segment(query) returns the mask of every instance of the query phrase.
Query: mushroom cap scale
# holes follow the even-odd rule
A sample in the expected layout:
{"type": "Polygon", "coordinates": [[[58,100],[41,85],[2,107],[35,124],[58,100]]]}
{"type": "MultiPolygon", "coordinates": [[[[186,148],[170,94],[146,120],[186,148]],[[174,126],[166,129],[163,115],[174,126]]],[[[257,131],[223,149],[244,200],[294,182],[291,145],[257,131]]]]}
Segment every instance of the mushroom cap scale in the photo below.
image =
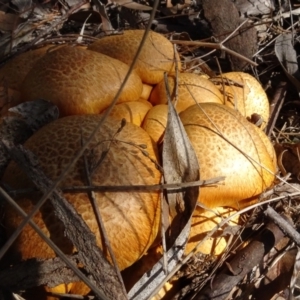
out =
{"type": "MultiPolygon", "coordinates": [[[[130,123],[126,124],[118,134],[115,134],[120,127],[120,123],[109,118],[98,132],[95,138],[90,144],[86,155],[90,168],[95,167],[104,151],[108,150],[101,164],[94,169],[91,178],[94,185],[110,186],[147,184],[156,184],[160,182],[161,175],[156,166],[149,158],[157,159],[156,149],[147,133],[141,128],[130,123]],[[144,155],[137,145],[146,144],[149,157],[144,155]]],[[[142,256],[154,241],[158,232],[160,223],[160,201],[158,192],[95,192],[96,200],[113,250],[120,270],[126,268],[142,256]]],[[[77,152],[81,144],[81,134],[84,141],[102,117],[98,115],[86,115],[84,116],[73,116],[62,118],[42,128],[25,143],[25,147],[32,151],[39,159],[40,166],[48,177],[55,180],[77,152]]],[[[67,255],[75,251],[70,241],[65,237],[63,224],[55,217],[50,201],[45,204],[33,219],[41,228],[67,255]]],[[[55,256],[53,250],[39,238],[37,234],[30,226],[26,226],[18,238],[11,253],[23,259],[34,258],[49,258],[55,256]]],[[[87,193],[63,193],[66,198],[75,208],[96,236],[98,245],[102,248],[102,242],[96,220],[87,193]]],[[[8,167],[2,180],[14,188],[27,188],[33,185],[13,161],[8,167]]],[[[73,170],[68,174],[62,183],[60,187],[85,186],[84,167],[83,157],[75,165],[73,170]]],[[[13,210],[8,207],[5,219],[6,227],[9,233],[14,231],[23,219],[13,210]]],[[[28,213],[38,199],[34,197],[24,197],[18,200],[18,204],[28,213]]]]}
{"type": "MultiPolygon", "coordinates": [[[[175,65],[174,58],[176,57],[172,43],[162,35],[155,32],[150,31],[141,52],[135,67],[135,69],[144,83],[151,84],[156,84],[162,80],[165,72],[169,73],[175,70],[175,65]]],[[[144,35],[145,30],[126,30],[123,34],[113,35],[102,38],[89,45],[88,50],[96,51],[120,60],[129,65],[131,64],[144,35]]],[[[181,68],[179,59],[178,61],[178,68],[181,68]]]]}
{"type": "MultiPolygon", "coordinates": [[[[29,101],[41,98],[52,102],[59,107],[61,116],[80,114],[98,114],[110,105],[122,83],[128,71],[129,67],[125,64],[117,60],[102,54],[96,52],[84,50],[69,46],[65,46],[42,57],[32,70],[27,75],[21,87],[21,96],[24,101],[29,101]]],[[[138,75],[134,72],[132,72],[117,102],[135,101],[138,100],[142,92],[142,82],[138,75]]]]}
{"type": "Polygon", "coordinates": [[[240,208],[249,204],[257,201],[258,196],[266,189],[272,185],[275,177],[276,168],[273,159],[270,155],[268,149],[273,146],[266,147],[267,138],[263,140],[253,127],[256,126],[246,120],[238,111],[223,105],[212,103],[202,103],[190,107],[180,114],[180,118],[191,141],[197,156],[201,170],[201,177],[203,180],[220,176],[225,176],[225,181],[215,186],[201,188],[201,192],[199,197],[199,201],[208,207],[229,206],[236,208],[240,208]]]}

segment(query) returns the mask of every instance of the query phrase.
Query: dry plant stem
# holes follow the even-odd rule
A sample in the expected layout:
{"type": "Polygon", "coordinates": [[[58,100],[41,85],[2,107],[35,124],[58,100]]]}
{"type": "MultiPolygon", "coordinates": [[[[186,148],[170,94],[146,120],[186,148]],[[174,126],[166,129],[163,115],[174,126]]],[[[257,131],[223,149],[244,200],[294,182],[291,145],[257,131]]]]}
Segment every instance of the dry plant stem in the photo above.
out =
{"type": "MultiPolygon", "coordinates": [[[[99,290],[98,289],[92,282],[88,281],[87,277],[75,266],[74,266],[72,261],[70,261],[66,255],[48,238],[32,220],[30,220],[29,223],[35,230],[40,236],[55,252],[65,264],[66,265],[82,280],[92,289],[95,291],[99,290]]],[[[23,209],[18,206],[12,198],[0,187],[0,194],[5,197],[5,198],[9,203],[11,205],[19,212],[21,216],[26,217],[27,215],[23,210],[23,209]]],[[[102,300],[108,300],[108,298],[104,296],[100,290],[98,294],[102,294],[102,300]]],[[[20,284],[18,280],[17,284],[12,281],[10,284],[14,286],[20,284]]],[[[31,269],[32,272],[31,275],[32,277],[34,273],[33,274],[34,269],[31,269]]],[[[40,274],[39,273],[35,276],[39,278],[40,274]]],[[[37,284],[37,281],[36,280],[34,286],[38,285],[37,284]]],[[[51,277],[47,277],[48,280],[51,280],[51,277]]],[[[4,278],[6,273],[4,269],[4,276],[3,274],[4,278]]],[[[19,280],[19,277],[14,277],[16,278],[19,280]]],[[[3,287],[7,288],[9,287],[5,286],[3,287]]],[[[4,249],[1,249],[1,253],[2,251],[4,249]]],[[[30,280],[29,278],[26,280],[30,280]]]]}
{"type": "MultiPolygon", "coordinates": [[[[279,35],[278,35],[268,43],[265,45],[266,46],[262,48],[253,55],[253,57],[257,56],[258,54],[262,52],[268,47],[276,41],[281,35],[280,33],[279,35]]],[[[289,32],[287,31],[299,24],[299,21],[296,22],[291,26],[286,29],[285,32],[289,32]]]]}
{"type": "MultiPolygon", "coordinates": [[[[94,283],[104,292],[97,296],[102,300],[103,294],[106,295],[110,299],[127,299],[127,296],[122,289],[115,271],[110,264],[104,257],[102,252],[96,244],[96,239],[86,224],[76,211],[72,205],[65,200],[61,192],[56,189],[49,198],[53,206],[55,214],[64,224],[66,236],[71,240],[77,250],[80,260],[88,274],[92,276],[94,283]]],[[[39,170],[37,161],[29,151],[20,146],[15,147],[3,142],[4,145],[10,153],[12,158],[16,161],[37,187],[46,192],[51,185],[52,187],[52,182],[45,176],[43,172],[39,170]]]]}
{"type": "Polygon", "coordinates": [[[290,223],[276,212],[273,208],[269,207],[268,207],[265,212],[265,215],[269,218],[279,227],[280,227],[283,232],[296,243],[299,248],[300,244],[300,235],[290,223]]]}
{"type": "MultiPolygon", "coordinates": [[[[218,184],[225,180],[225,176],[219,176],[221,177],[211,178],[213,179],[195,181],[180,183],[167,184],[145,185],[123,186],[93,186],[95,185],[87,186],[80,186],[62,187],[61,190],[62,192],[83,193],[92,192],[90,191],[99,192],[122,192],[145,191],[161,191],[165,190],[172,191],[180,190],[184,188],[199,186],[198,187],[206,186],[210,186],[218,184]]],[[[29,188],[31,189],[10,190],[7,186],[6,188],[11,196],[15,196],[25,194],[37,193],[39,191],[29,188]]]]}
{"type": "MultiPolygon", "coordinates": [[[[176,60],[176,57],[175,57],[174,57],[175,61],[175,94],[174,103],[173,103],[175,108],[176,107],[178,99],[178,64],[176,60]]],[[[174,51],[174,55],[175,56],[176,50],[176,46],[175,44],[173,45],[174,51]]],[[[165,80],[165,84],[167,84],[167,80],[165,80]]]]}
{"type": "MultiPolygon", "coordinates": [[[[71,43],[78,44],[76,41],[77,41],[79,37],[84,39],[90,42],[97,40],[97,38],[93,37],[83,34],[64,34],[66,35],[56,37],[48,38],[43,42],[41,42],[37,45],[41,46],[45,46],[46,45],[55,43],[60,42],[67,42],[71,43]]],[[[85,44],[83,42],[79,44],[85,44]]]]}
{"type": "MultiPolygon", "coordinates": [[[[293,18],[293,14],[291,13],[292,9],[291,5],[291,1],[289,0],[288,2],[290,14],[290,23],[293,24],[294,24],[293,18]]],[[[293,25],[292,28],[292,35],[293,45],[294,43],[295,33],[295,29],[293,25]]]]}
{"type": "Polygon", "coordinates": [[[29,221],[38,211],[45,202],[49,196],[58,186],[81,156],[82,156],[89,144],[93,139],[99,129],[102,125],[114,106],[118,99],[134,67],[143,46],[143,44],[146,38],[151,26],[151,24],[154,18],[154,15],[158,5],[158,0],[155,0],[153,7],[145,33],[134,58],[132,63],[129,68],[128,72],[125,77],[122,83],[118,92],[114,98],[111,104],[104,114],[101,120],[90,135],[86,141],[85,145],[79,150],[77,154],[69,165],[65,168],[61,174],[53,184],[49,188],[31,211],[24,220],[15,231],[15,234],[11,237],[7,241],[3,248],[8,249],[12,244],[20,233],[24,227],[29,221]]]}
{"type": "MultiPolygon", "coordinates": [[[[73,295],[67,294],[52,293],[48,293],[49,296],[57,297],[61,299],[61,298],[65,299],[78,300],[93,300],[95,299],[94,296],[83,296],[76,294],[78,295],[72,294],[73,295]]],[[[22,298],[23,299],[15,299],[18,300],[27,300],[22,298]]]]}
{"type": "Polygon", "coordinates": [[[211,282],[193,298],[198,300],[203,299],[210,299],[219,300],[226,299],[232,288],[236,286],[244,277],[248,273],[252,270],[253,267],[259,264],[262,260],[264,255],[270,251],[284,236],[284,233],[273,223],[269,223],[263,231],[252,242],[235,254],[232,260],[224,265],[219,274],[216,275],[212,282],[211,282]]]}
{"type": "Polygon", "coordinates": [[[300,13],[300,8],[296,8],[298,9],[291,10],[288,12],[281,13],[281,14],[272,18],[268,18],[263,21],[267,22],[272,22],[277,21],[282,18],[287,18],[293,15],[299,15],[300,13]]]}
{"type": "Polygon", "coordinates": [[[280,82],[280,83],[277,88],[274,96],[272,101],[270,105],[270,116],[271,116],[266,129],[266,134],[270,137],[275,126],[275,124],[277,120],[282,106],[285,98],[287,87],[287,83],[285,82],[280,82]]]}
{"type": "Polygon", "coordinates": [[[245,19],[237,28],[236,27],[234,31],[232,31],[232,33],[225,38],[220,44],[223,44],[231,38],[232,38],[237,31],[241,28],[242,28],[242,26],[248,22],[248,19],[245,19]]]}
{"type": "MultiPolygon", "coordinates": [[[[46,260],[42,260],[30,259],[22,262],[9,268],[0,271],[0,289],[4,289],[17,292],[23,290],[37,286],[42,285],[46,285],[50,287],[56,286],[62,283],[68,283],[78,281],[78,278],[71,269],[66,267],[66,265],[60,258],[56,257],[51,259],[46,260]]],[[[75,269],[78,262],[78,254],[73,256],[68,256],[69,260],[73,263],[75,269]]]]}
{"type": "MultiPolygon", "coordinates": [[[[102,219],[96,199],[94,191],[90,191],[88,194],[95,214],[98,225],[99,230],[104,239],[104,243],[108,250],[111,258],[120,284],[122,289],[123,289],[123,294],[125,295],[127,294],[121,274],[117,264],[116,258],[111,247],[105,226],[102,219]]],[[[86,155],[84,155],[84,164],[85,174],[88,185],[92,185],[91,176],[89,169],[86,155]]]]}
{"type": "MultiPolygon", "coordinates": [[[[166,274],[167,270],[168,263],[167,259],[167,255],[165,254],[167,250],[166,239],[166,231],[170,224],[169,217],[169,208],[166,197],[164,192],[162,192],[160,193],[161,205],[161,230],[161,236],[163,252],[163,269],[166,274]]],[[[163,177],[162,175],[161,182],[163,182],[163,177]]]]}
{"type": "Polygon", "coordinates": [[[253,66],[257,67],[259,65],[253,61],[226,47],[221,43],[212,43],[204,42],[190,41],[172,40],[171,41],[172,43],[181,45],[196,46],[210,48],[221,50],[225,51],[226,52],[231,55],[233,55],[245,61],[253,66]]]}

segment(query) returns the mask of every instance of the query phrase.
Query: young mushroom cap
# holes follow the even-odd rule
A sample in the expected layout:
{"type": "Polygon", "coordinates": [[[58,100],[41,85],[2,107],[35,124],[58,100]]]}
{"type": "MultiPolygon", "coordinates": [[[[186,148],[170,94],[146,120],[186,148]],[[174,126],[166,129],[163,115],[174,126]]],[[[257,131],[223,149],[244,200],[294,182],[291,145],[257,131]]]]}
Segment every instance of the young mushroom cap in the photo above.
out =
{"type": "Polygon", "coordinates": [[[145,100],[148,101],[150,97],[151,93],[153,89],[153,86],[145,83],[143,83],[143,88],[142,93],[140,97],[141,100],[145,100]]]}
{"type": "Polygon", "coordinates": [[[256,201],[261,193],[272,185],[275,176],[276,166],[268,150],[272,145],[266,146],[268,139],[262,139],[253,125],[249,122],[237,111],[229,107],[223,105],[212,103],[202,103],[190,107],[179,115],[189,138],[193,146],[197,156],[201,170],[201,177],[203,180],[220,176],[225,176],[224,182],[214,186],[202,187],[199,200],[204,205],[211,208],[219,206],[228,206],[236,208],[240,208],[256,201]]]}
{"type": "Polygon", "coordinates": [[[163,139],[164,134],[167,123],[168,113],[168,105],[166,104],[160,104],[162,105],[157,105],[151,108],[145,117],[142,126],[143,129],[148,133],[155,143],[161,143],[163,139]]]}
{"type": "MultiPolygon", "coordinates": [[[[151,103],[147,101],[143,100],[138,100],[140,101],[135,101],[125,102],[115,105],[109,115],[110,118],[115,118],[113,119],[120,120],[125,119],[126,121],[134,124],[140,127],[145,117],[148,112],[152,107],[151,103]]],[[[105,113],[106,110],[102,112],[105,113]]]]}
{"type": "MultiPolygon", "coordinates": [[[[201,241],[205,239],[206,235],[210,233],[218,225],[225,219],[237,212],[235,209],[227,207],[216,207],[210,210],[202,209],[204,208],[197,207],[193,214],[190,233],[187,244],[185,248],[185,255],[189,254],[201,241]]],[[[213,255],[217,256],[222,254],[225,250],[227,246],[227,241],[226,237],[222,235],[223,229],[219,228],[213,235],[201,243],[197,249],[196,253],[200,252],[204,254],[213,255]]],[[[226,226],[233,226],[238,225],[239,219],[239,215],[236,215],[230,220],[226,226]]]]}
{"type": "MultiPolygon", "coordinates": [[[[148,35],[136,64],[135,69],[144,83],[153,84],[159,83],[163,78],[165,72],[169,73],[175,70],[175,56],[176,58],[178,67],[180,70],[180,62],[178,58],[175,54],[173,45],[170,41],[160,34],[150,31],[148,35]]],[[[145,31],[143,30],[126,30],[121,34],[113,35],[102,38],[89,45],[88,50],[96,51],[120,60],[129,65],[131,64],[141,42],[145,31]]]]}
{"type": "MultiPolygon", "coordinates": [[[[217,207],[211,210],[207,210],[197,207],[192,215],[191,228],[186,246],[185,245],[184,256],[188,255],[193,249],[196,253],[200,252],[205,255],[218,256],[224,252],[228,244],[227,239],[223,234],[223,229],[229,226],[236,226],[239,222],[239,215],[233,216],[231,220],[224,226],[215,231],[211,238],[204,239],[211,231],[225,219],[237,212],[231,208],[217,207]],[[194,249],[198,246],[197,250],[194,249]]],[[[123,271],[122,274],[125,286],[127,290],[130,290],[133,286],[145,273],[150,271],[163,255],[162,245],[160,244],[148,250],[148,252],[143,257],[128,268],[123,271]]],[[[159,292],[160,297],[151,299],[172,299],[170,290],[174,284],[176,285],[176,280],[172,282],[172,277],[171,280],[166,284],[163,287],[159,292]]],[[[180,290],[176,290],[177,293],[180,290]]]]}
{"type": "Polygon", "coordinates": [[[225,95],[225,104],[230,107],[237,109],[244,117],[251,119],[251,116],[254,114],[261,116],[261,124],[260,128],[264,129],[269,119],[269,102],[266,94],[260,83],[252,76],[250,74],[242,72],[228,72],[230,73],[225,73],[213,79],[218,85],[220,89],[225,95]]]}
{"type": "MultiPolygon", "coordinates": [[[[191,73],[178,73],[178,96],[177,100],[176,107],[177,112],[180,112],[197,103],[212,102],[222,104],[224,96],[223,96],[218,88],[209,80],[199,75],[191,73]]],[[[150,102],[154,105],[167,103],[167,94],[166,90],[165,81],[163,80],[155,86],[150,96],[150,102]]],[[[175,100],[176,88],[176,74],[168,74],[168,83],[170,91],[171,100],[175,100]]]]}
{"type": "MultiPolygon", "coordinates": [[[[32,70],[28,74],[23,82],[21,89],[21,96],[24,101],[29,101],[41,98],[52,102],[58,106],[60,111],[60,116],[79,114],[98,114],[110,105],[121,85],[128,71],[129,67],[120,61],[96,52],[84,50],[69,46],[65,46],[42,57],[32,70]]],[[[132,72],[117,102],[135,101],[139,99],[142,91],[142,82],[138,75],[134,72],[132,72]]]]}
{"type": "MultiPolygon", "coordinates": [[[[99,130],[86,151],[86,156],[93,186],[123,186],[159,184],[161,175],[156,166],[157,155],[156,147],[149,136],[143,129],[128,122],[120,131],[120,122],[113,119],[108,119],[99,130]]],[[[119,192],[95,192],[95,196],[106,231],[118,265],[121,270],[131,265],[145,253],[156,238],[160,224],[160,205],[159,192],[119,192]]],[[[102,117],[98,115],[87,115],[83,116],[73,116],[62,118],[44,127],[35,134],[24,145],[38,157],[41,168],[51,180],[56,180],[81,147],[81,142],[86,140],[102,117]]],[[[20,259],[37,258],[48,258],[55,257],[55,253],[38,235],[28,224],[16,241],[10,254],[20,259]]],[[[33,219],[36,224],[67,254],[73,253],[75,249],[64,233],[64,227],[54,214],[52,205],[48,200],[33,219]]],[[[87,193],[80,193],[64,192],[64,196],[74,207],[96,236],[97,244],[103,249],[102,241],[92,207],[87,193]]],[[[8,167],[2,179],[14,189],[29,188],[33,186],[31,182],[13,161],[8,167]]],[[[82,156],[62,182],[60,187],[86,186],[86,181],[84,167],[84,159],[82,156]]],[[[13,208],[7,207],[5,218],[5,227],[9,234],[13,233],[23,219],[13,208]]],[[[27,213],[31,211],[39,196],[23,197],[16,201],[27,213]]],[[[103,254],[108,256],[107,250],[103,254]]]]}

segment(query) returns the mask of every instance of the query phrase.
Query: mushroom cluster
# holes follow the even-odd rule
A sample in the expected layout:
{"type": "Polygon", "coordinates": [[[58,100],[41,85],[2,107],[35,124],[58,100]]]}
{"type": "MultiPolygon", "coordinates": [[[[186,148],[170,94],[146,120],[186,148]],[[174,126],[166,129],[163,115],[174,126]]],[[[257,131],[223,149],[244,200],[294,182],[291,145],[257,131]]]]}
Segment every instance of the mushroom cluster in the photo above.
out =
{"type": "MultiPolygon", "coordinates": [[[[123,186],[130,185],[152,185],[160,183],[162,174],[157,167],[161,159],[157,145],[163,143],[168,111],[164,74],[166,73],[171,97],[198,159],[201,170],[201,180],[222,176],[226,179],[221,185],[202,187],[198,200],[202,207],[215,208],[223,213],[226,206],[237,210],[256,202],[263,191],[272,186],[276,171],[276,161],[273,146],[262,130],[268,121],[269,107],[268,100],[262,88],[255,78],[245,73],[228,73],[211,80],[195,74],[174,72],[181,69],[180,59],[171,42],[161,35],[154,32],[150,32],[132,73],[110,114],[87,148],[87,155],[93,185],[123,186]],[[262,117],[261,128],[248,121],[254,113],[262,117]],[[120,127],[121,119],[126,119],[127,123],[120,127]]],[[[81,147],[81,142],[86,140],[112,102],[123,81],[144,34],[143,30],[128,30],[122,34],[105,37],[93,43],[86,49],[74,46],[46,47],[22,54],[0,69],[1,84],[19,93],[13,104],[41,98],[52,102],[58,106],[61,118],[41,129],[26,142],[25,146],[38,157],[41,168],[51,180],[56,180],[81,147]],[[18,70],[18,78],[12,75],[11,69],[18,70]]],[[[152,245],[160,240],[161,199],[159,192],[96,192],[95,196],[120,271],[126,269],[153,251],[152,245]]],[[[19,236],[10,252],[11,260],[35,258],[50,258],[56,255],[28,224],[19,236]]],[[[65,238],[63,226],[54,214],[50,204],[46,203],[33,219],[50,238],[67,254],[73,254],[76,250],[70,241],[65,238]]],[[[100,248],[104,249],[103,238],[100,232],[87,193],[64,192],[64,196],[75,208],[94,234],[100,248]]],[[[188,245],[186,249],[186,255],[211,226],[203,221],[208,218],[214,223],[214,218],[203,208],[196,208],[188,245]]],[[[14,189],[20,189],[34,187],[15,162],[11,162],[1,180],[14,189]]],[[[84,157],[81,157],[59,187],[85,186],[86,182],[84,176],[84,157]]],[[[4,224],[10,236],[23,219],[11,208],[7,207],[4,224]]],[[[18,204],[28,213],[38,199],[35,195],[17,198],[18,204]]],[[[223,251],[225,241],[221,238],[222,245],[217,249],[211,239],[199,250],[205,253],[218,254],[223,251]]],[[[76,289],[74,285],[64,291],[72,294],[76,289]]]]}

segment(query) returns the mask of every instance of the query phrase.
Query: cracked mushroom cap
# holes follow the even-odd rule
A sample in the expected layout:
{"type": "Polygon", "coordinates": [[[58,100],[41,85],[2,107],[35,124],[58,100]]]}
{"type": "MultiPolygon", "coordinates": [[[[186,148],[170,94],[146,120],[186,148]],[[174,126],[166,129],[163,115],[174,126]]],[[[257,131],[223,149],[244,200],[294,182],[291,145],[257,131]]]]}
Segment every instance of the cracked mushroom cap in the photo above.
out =
{"type": "Polygon", "coordinates": [[[213,103],[200,103],[202,104],[191,106],[179,115],[189,138],[193,146],[197,156],[201,170],[201,177],[203,180],[220,176],[225,176],[224,182],[214,186],[209,186],[201,188],[201,192],[199,197],[199,201],[208,207],[227,206],[238,208],[244,207],[256,201],[261,193],[271,186],[274,180],[276,171],[276,162],[274,162],[274,156],[270,155],[270,150],[273,146],[267,138],[262,138],[253,125],[249,122],[237,111],[227,106],[213,103]]]}
{"type": "MultiPolygon", "coordinates": [[[[224,96],[223,96],[218,88],[208,79],[196,74],[190,73],[179,73],[177,78],[178,82],[178,93],[177,98],[176,109],[178,113],[197,103],[212,102],[222,104],[224,96]]],[[[155,86],[150,96],[150,101],[153,105],[162,104],[167,104],[167,94],[164,80],[163,80],[155,86]]],[[[175,100],[176,86],[176,75],[171,73],[168,77],[168,83],[170,91],[171,100],[175,100]]]]}
{"type": "MultiPolygon", "coordinates": [[[[128,71],[128,66],[120,61],[96,52],[84,50],[69,46],[65,46],[42,57],[32,70],[28,74],[23,82],[21,89],[21,96],[23,101],[31,101],[41,98],[52,102],[59,107],[60,112],[60,116],[80,114],[96,114],[101,112],[110,105],[121,85],[128,71]]],[[[132,72],[118,100],[119,103],[129,101],[134,101],[138,100],[142,92],[142,83],[140,77],[134,72],[132,72]]]]}
{"type": "MultiPolygon", "coordinates": [[[[157,84],[162,80],[165,72],[169,73],[175,70],[175,57],[178,59],[178,68],[181,68],[180,62],[177,55],[175,55],[173,45],[171,42],[162,35],[152,31],[149,31],[148,35],[139,57],[135,66],[135,69],[144,83],[151,84],[157,84]]],[[[120,60],[129,65],[131,64],[144,35],[145,30],[127,30],[120,34],[107,36],[100,39],[89,45],[88,50],[96,51],[120,60]]]]}
{"type": "Polygon", "coordinates": [[[26,76],[33,67],[38,60],[46,54],[51,51],[57,49],[57,46],[53,45],[48,45],[43,47],[25,52],[15,57],[7,62],[0,70],[0,80],[4,80],[3,84],[7,85],[7,87],[17,91],[19,91],[22,83],[26,76]]]}
{"type": "Polygon", "coordinates": [[[0,115],[4,116],[8,114],[8,109],[21,103],[20,90],[21,85],[24,79],[28,73],[33,67],[39,59],[43,56],[49,51],[56,49],[58,48],[53,45],[48,45],[43,47],[25,52],[20,54],[13,58],[3,65],[0,69],[0,115]]]}
{"type": "MultiPolygon", "coordinates": [[[[120,131],[120,122],[109,118],[99,130],[86,151],[86,156],[91,173],[92,184],[100,186],[122,186],[159,184],[161,176],[156,164],[157,156],[156,149],[149,136],[143,129],[128,122],[120,131]]],[[[116,192],[111,191],[107,192],[94,192],[105,228],[119,267],[121,270],[131,265],[145,253],[156,238],[160,224],[160,201],[158,192],[116,192]]],[[[85,141],[91,133],[101,118],[99,115],[87,115],[83,116],[71,116],[59,119],[41,129],[26,142],[25,146],[37,156],[42,170],[52,180],[56,180],[81,147],[81,140],[85,141]]],[[[54,252],[38,235],[28,224],[17,239],[11,252],[12,257],[21,259],[38,258],[50,258],[56,256],[54,252]]],[[[41,228],[61,249],[65,254],[72,254],[75,250],[72,244],[64,234],[64,226],[54,215],[52,204],[48,200],[33,219],[41,228]]],[[[64,196],[75,208],[96,236],[97,244],[103,249],[102,241],[92,207],[87,193],[79,193],[65,192],[64,196]]],[[[12,162],[8,167],[3,177],[3,181],[10,185],[13,189],[28,188],[34,186],[16,164],[12,162]]],[[[86,186],[83,157],[81,157],[63,181],[59,187],[86,186]]],[[[12,234],[23,219],[16,211],[8,207],[5,217],[5,224],[8,234],[12,234]]],[[[39,198],[38,196],[26,197],[17,199],[17,203],[28,213],[39,198]]],[[[103,253],[108,256],[107,251],[103,253]]]]}

